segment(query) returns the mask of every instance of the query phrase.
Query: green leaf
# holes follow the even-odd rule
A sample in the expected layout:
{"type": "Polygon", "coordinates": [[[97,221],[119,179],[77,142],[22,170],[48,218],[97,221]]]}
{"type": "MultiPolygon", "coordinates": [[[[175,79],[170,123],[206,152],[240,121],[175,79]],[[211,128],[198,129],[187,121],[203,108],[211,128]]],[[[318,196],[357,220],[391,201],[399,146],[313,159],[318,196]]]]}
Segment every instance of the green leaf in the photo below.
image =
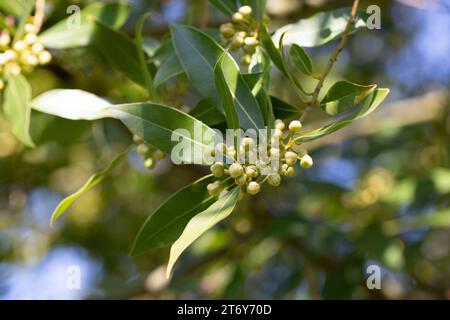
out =
{"type": "Polygon", "coordinates": [[[10,123],[12,131],[14,134],[21,142],[30,147],[35,147],[29,133],[31,110],[30,104],[31,96],[31,89],[30,85],[25,77],[19,74],[20,75],[10,75],[7,79],[7,85],[4,92],[4,112],[6,117],[10,123]]]}
{"type": "Polygon", "coordinates": [[[80,13],[80,27],[74,25],[77,19],[73,15],[59,22],[42,33],[39,38],[40,42],[47,48],[60,49],[72,48],[76,47],[85,46],[91,43],[96,28],[95,21],[98,21],[114,29],[118,29],[124,24],[128,17],[131,9],[131,5],[125,2],[100,3],[98,2],[85,7],[80,13]]]}
{"type": "Polygon", "coordinates": [[[215,131],[193,117],[177,109],[162,105],[150,103],[132,103],[134,104],[115,105],[110,107],[108,111],[113,117],[122,121],[129,129],[133,133],[141,137],[148,143],[172,156],[172,160],[176,163],[182,162],[187,163],[204,164],[203,159],[203,154],[204,148],[215,145],[215,131]],[[192,152],[179,154],[176,152],[172,152],[174,147],[180,143],[181,140],[189,144],[192,152]]]}
{"type": "Polygon", "coordinates": [[[199,102],[195,108],[191,110],[189,114],[209,126],[219,125],[225,121],[224,117],[210,101],[206,99],[204,99],[199,102]]]}
{"type": "Polygon", "coordinates": [[[147,86],[145,77],[142,71],[138,54],[134,43],[128,36],[105,25],[97,22],[94,36],[95,40],[94,44],[97,48],[113,67],[120,71],[130,79],[143,87],[147,86]]]}
{"type": "Polygon", "coordinates": [[[260,25],[260,36],[262,44],[266,52],[269,56],[273,63],[279,70],[281,72],[286,76],[288,76],[288,71],[286,70],[282,55],[278,49],[275,45],[266,27],[262,22],[260,25]]]}
{"type": "Polygon", "coordinates": [[[19,16],[23,15],[25,11],[25,7],[23,2],[22,1],[4,0],[0,0],[0,10],[5,12],[5,13],[10,15],[19,16]]]}
{"type": "Polygon", "coordinates": [[[166,276],[169,278],[172,270],[175,263],[186,248],[196,240],[203,234],[221,221],[228,217],[234,209],[237,203],[240,191],[240,187],[236,187],[221,197],[212,205],[204,211],[196,215],[189,221],[180,237],[175,242],[172,246],[170,252],[170,256],[166,272],[166,276]]]}
{"type": "Polygon", "coordinates": [[[366,116],[373,112],[383,101],[389,93],[389,89],[377,89],[370,94],[363,102],[361,107],[355,112],[339,120],[328,125],[315,130],[310,132],[295,139],[296,143],[301,143],[310,141],[315,140],[335,132],[349,125],[354,121],[358,119],[366,116]]]}
{"type": "Polygon", "coordinates": [[[127,148],[126,150],[119,154],[116,158],[111,161],[105,169],[92,175],[86,183],[79,189],[76,192],[62,200],[54,211],[51,218],[50,225],[53,225],[57,220],[78,198],[91,189],[103,181],[109,174],[112,171],[121,163],[125,160],[128,154],[132,148],[127,148]]]}
{"type": "Polygon", "coordinates": [[[274,112],[275,117],[278,119],[283,119],[298,118],[300,117],[300,113],[299,108],[292,105],[276,97],[272,96],[270,97],[274,112]]]}
{"type": "Polygon", "coordinates": [[[80,90],[60,89],[56,89],[44,93],[32,100],[31,107],[36,110],[45,113],[72,120],[93,120],[105,118],[111,116],[108,112],[109,102],[96,96],[96,95],[80,90]]]}
{"type": "Polygon", "coordinates": [[[359,103],[372,92],[376,89],[376,85],[360,85],[356,84],[346,81],[338,81],[330,88],[325,96],[320,103],[320,107],[329,115],[334,116],[341,114],[348,111],[353,107],[359,103]]]}
{"type": "Polygon", "coordinates": [[[238,8],[237,4],[235,0],[209,0],[211,4],[226,15],[231,17],[237,10],[238,8]]]}
{"type": "MultiPolygon", "coordinates": [[[[216,66],[216,80],[218,91],[220,92],[225,111],[228,124],[232,126],[240,125],[242,128],[247,129],[251,128],[255,129],[264,128],[264,119],[261,112],[260,106],[243,76],[239,72],[239,67],[231,56],[226,51],[219,60],[216,66]],[[239,121],[236,123],[234,113],[237,113],[239,121]]],[[[229,127],[233,128],[237,127],[229,127]]]]}
{"type": "Polygon", "coordinates": [[[307,75],[312,75],[312,62],[310,58],[303,48],[302,48],[296,44],[293,44],[290,49],[289,53],[293,63],[296,68],[303,73],[307,75]]]}
{"type": "MultiPolygon", "coordinates": [[[[296,23],[287,25],[278,29],[273,36],[273,42],[278,43],[281,36],[286,32],[285,40],[284,41],[285,45],[296,44],[302,47],[315,47],[323,45],[342,36],[351,15],[351,8],[342,8],[336,10],[318,13],[307,19],[301,20],[296,23]]],[[[355,22],[349,32],[353,33],[359,29],[366,27],[367,16],[364,12],[360,11],[357,14],[355,22]]]]}
{"type": "Polygon", "coordinates": [[[210,99],[223,114],[224,112],[219,93],[216,88],[214,69],[216,63],[225,51],[219,44],[206,34],[192,27],[179,25],[171,25],[172,41],[179,60],[185,72],[194,86],[204,98],[210,99]]]}
{"type": "Polygon", "coordinates": [[[24,33],[24,28],[28,18],[31,15],[34,8],[35,1],[33,0],[26,0],[22,2],[23,8],[22,13],[21,11],[19,22],[18,22],[16,30],[13,41],[14,42],[18,41],[22,36],[24,33]]]}
{"type": "Polygon", "coordinates": [[[225,53],[218,61],[215,68],[215,79],[217,88],[221,96],[225,112],[225,116],[228,128],[233,129],[240,129],[239,118],[235,105],[233,95],[228,85],[224,74],[228,72],[226,64],[224,66],[224,61],[225,53]]]}
{"type": "Polygon", "coordinates": [[[215,178],[210,175],[199,180],[190,185],[185,187],[174,194],[157,209],[144,223],[135,240],[131,253],[132,255],[136,255],[151,249],[170,245],[178,239],[191,218],[197,214],[205,210],[215,202],[217,198],[209,195],[207,189],[207,185],[215,181],[215,178]]]}
{"type": "Polygon", "coordinates": [[[136,39],[135,39],[137,55],[139,59],[140,69],[145,82],[145,86],[149,95],[149,99],[154,101],[158,99],[156,90],[154,86],[152,76],[149,70],[146,62],[147,58],[143,48],[143,39],[142,32],[145,22],[149,15],[149,12],[141,16],[136,25],[136,29],[135,31],[136,35],[136,39]]]}
{"type": "Polygon", "coordinates": [[[160,42],[157,40],[153,38],[145,36],[143,39],[142,47],[143,49],[149,57],[153,57],[153,56],[159,47],[160,46],[160,42]]]}
{"type": "Polygon", "coordinates": [[[169,55],[169,57],[163,61],[156,72],[154,82],[155,86],[159,86],[165,82],[183,73],[184,71],[182,67],[176,54],[174,53],[169,55]]]}

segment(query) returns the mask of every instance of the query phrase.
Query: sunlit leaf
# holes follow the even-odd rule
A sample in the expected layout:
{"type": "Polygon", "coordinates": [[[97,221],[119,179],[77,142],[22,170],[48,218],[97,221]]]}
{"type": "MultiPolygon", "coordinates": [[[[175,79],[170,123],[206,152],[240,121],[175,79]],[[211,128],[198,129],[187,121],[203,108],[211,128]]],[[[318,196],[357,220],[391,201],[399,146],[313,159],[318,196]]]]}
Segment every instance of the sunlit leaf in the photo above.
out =
{"type": "Polygon", "coordinates": [[[23,143],[32,148],[34,145],[29,133],[31,110],[30,104],[31,96],[31,88],[26,78],[20,74],[18,75],[10,75],[7,79],[7,85],[4,92],[4,99],[3,103],[4,111],[6,117],[10,123],[12,131],[17,138],[23,143]]]}
{"type": "Polygon", "coordinates": [[[293,63],[296,67],[298,70],[307,75],[311,75],[313,71],[312,68],[312,63],[310,58],[303,48],[295,44],[293,44],[290,49],[289,53],[293,63]]]}

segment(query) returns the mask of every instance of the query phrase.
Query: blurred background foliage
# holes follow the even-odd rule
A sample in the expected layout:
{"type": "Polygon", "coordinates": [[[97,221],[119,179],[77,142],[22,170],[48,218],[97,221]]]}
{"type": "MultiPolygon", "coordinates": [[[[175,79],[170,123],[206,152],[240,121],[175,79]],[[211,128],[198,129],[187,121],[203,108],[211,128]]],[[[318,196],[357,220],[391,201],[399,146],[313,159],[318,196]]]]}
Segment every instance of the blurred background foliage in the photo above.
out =
{"type": "MultiPolygon", "coordinates": [[[[309,171],[302,170],[280,188],[265,188],[261,195],[243,200],[232,217],[201,238],[183,256],[170,282],[164,276],[168,247],[136,257],[127,256],[134,238],[147,216],[175,191],[205,173],[205,169],[191,166],[174,167],[167,159],[150,172],[145,169],[140,158],[134,154],[104,183],[81,198],[54,228],[47,227],[51,213],[58,201],[81,185],[96,170],[105,166],[115,153],[130,143],[131,136],[117,121],[105,120],[92,123],[65,120],[34,112],[32,119],[32,136],[38,147],[34,149],[23,148],[10,133],[4,119],[0,117],[0,299],[44,298],[188,298],[313,299],[321,298],[450,299],[450,122],[448,92],[450,77],[450,6],[448,1],[362,1],[362,9],[374,3],[382,8],[382,30],[365,30],[352,37],[328,80],[347,79],[360,83],[375,83],[392,90],[388,100],[375,114],[328,138],[309,144],[316,166],[309,171]],[[382,268],[382,290],[367,290],[366,285],[366,266],[376,264],[382,268]],[[71,265],[81,266],[81,290],[66,289],[67,268],[71,265]]],[[[145,100],[145,92],[108,66],[94,49],[88,48],[55,52],[51,66],[35,70],[30,76],[34,95],[53,88],[80,88],[119,103],[145,100]]],[[[214,28],[227,20],[204,0],[133,0],[133,15],[122,30],[132,35],[137,18],[146,11],[153,13],[145,28],[149,48],[167,35],[168,23],[178,22],[214,28]]],[[[350,1],[304,0],[269,0],[267,10],[274,28],[324,10],[351,5],[350,1]]],[[[193,106],[199,98],[182,77],[171,81],[167,89],[171,103],[180,107],[193,106]]],[[[67,16],[66,9],[70,4],[85,5],[93,1],[49,0],[45,28],[67,16]]],[[[273,71],[273,94],[294,104],[296,97],[281,75],[273,71]]],[[[336,42],[309,51],[319,70],[323,67],[336,42]]],[[[308,126],[316,126],[327,118],[318,110],[308,117],[308,126]]]]}

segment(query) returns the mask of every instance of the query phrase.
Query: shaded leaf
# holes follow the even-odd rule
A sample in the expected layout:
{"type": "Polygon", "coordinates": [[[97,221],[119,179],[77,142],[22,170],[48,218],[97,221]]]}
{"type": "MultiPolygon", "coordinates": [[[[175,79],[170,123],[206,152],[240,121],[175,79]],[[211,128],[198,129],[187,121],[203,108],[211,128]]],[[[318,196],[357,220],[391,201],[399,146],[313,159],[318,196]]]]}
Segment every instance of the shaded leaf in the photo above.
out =
{"type": "Polygon", "coordinates": [[[285,75],[288,76],[288,71],[286,70],[282,55],[281,53],[275,45],[266,27],[262,22],[260,25],[260,35],[262,44],[266,52],[269,56],[273,63],[279,70],[281,72],[285,75]]]}
{"type": "Polygon", "coordinates": [[[20,75],[10,75],[7,79],[7,85],[4,92],[4,101],[3,103],[5,115],[9,122],[13,133],[21,142],[30,147],[35,146],[29,134],[31,111],[30,103],[31,97],[31,89],[30,85],[25,77],[19,74],[20,75]]]}
{"type": "Polygon", "coordinates": [[[154,82],[155,86],[159,86],[165,82],[181,74],[183,74],[184,71],[175,53],[172,53],[168,58],[163,61],[156,72],[154,82]]]}
{"type": "Polygon", "coordinates": [[[209,0],[211,4],[226,15],[231,17],[237,10],[238,9],[237,2],[234,0],[209,0]]]}
{"type": "Polygon", "coordinates": [[[224,122],[225,121],[224,117],[211,102],[206,99],[204,99],[199,102],[195,108],[190,111],[190,115],[203,122],[209,126],[213,126],[224,122]]]}
{"type": "Polygon", "coordinates": [[[108,175],[112,171],[121,163],[125,160],[131,149],[132,148],[128,148],[111,161],[105,169],[91,176],[87,182],[79,189],[76,192],[62,200],[54,211],[51,218],[50,225],[53,225],[57,220],[78,198],[91,189],[103,181],[108,175]]]}
{"type": "Polygon", "coordinates": [[[96,28],[95,21],[98,21],[114,29],[118,29],[124,24],[127,19],[131,9],[130,3],[122,2],[114,2],[110,3],[94,3],[84,8],[80,13],[80,27],[73,25],[76,19],[73,15],[59,22],[50,28],[44,31],[39,37],[39,41],[47,48],[60,49],[71,48],[85,46],[91,43],[96,28]]]}
{"type": "Polygon", "coordinates": [[[196,215],[189,221],[180,237],[172,245],[170,252],[170,256],[165,276],[170,277],[171,272],[176,261],[188,246],[198,239],[201,235],[226,218],[232,213],[237,203],[240,191],[240,187],[233,187],[235,188],[222,196],[212,205],[204,211],[196,215]]]}
{"type": "Polygon", "coordinates": [[[216,180],[211,176],[207,176],[180,190],[174,194],[157,209],[150,216],[144,223],[135,240],[131,253],[132,255],[136,255],[151,249],[170,245],[178,239],[186,226],[193,216],[205,210],[215,202],[217,198],[209,195],[206,186],[216,180]]]}
{"type": "Polygon", "coordinates": [[[270,97],[273,108],[274,114],[276,119],[282,119],[299,118],[300,114],[301,114],[298,107],[292,105],[276,97],[272,96],[270,97]]]}
{"type": "Polygon", "coordinates": [[[313,70],[312,69],[312,63],[310,58],[303,48],[295,44],[293,44],[290,49],[289,53],[293,63],[296,67],[298,70],[307,75],[311,75],[313,70]]]}

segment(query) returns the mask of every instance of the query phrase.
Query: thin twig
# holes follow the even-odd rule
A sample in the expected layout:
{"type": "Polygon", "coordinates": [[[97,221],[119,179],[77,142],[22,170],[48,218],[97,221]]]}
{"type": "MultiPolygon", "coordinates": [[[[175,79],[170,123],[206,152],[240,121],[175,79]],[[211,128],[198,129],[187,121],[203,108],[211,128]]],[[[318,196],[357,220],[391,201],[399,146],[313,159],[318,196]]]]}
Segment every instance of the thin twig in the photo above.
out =
{"type": "Polygon", "coordinates": [[[357,12],[359,5],[359,0],[354,0],[349,20],[344,31],[344,33],[339,45],[330,58],[328,63],[325,69],[321,75],[313,93],[312,99],[309,105],[305,110],[301,116],[300,121],[303,121],[306,115],[312,107],[318,103],[318,98],[323,85],[326,78],[329,74],[334,65],[345,46],[352,26],[354,24],[357,12]]]}
{"type": "Polygon", "coordinates": [[[36,0],[35,9],[34,23],[35,29],[38,33],[39,32],[42,26],[44,20],[45,8],[45,0],[36,0]]]}

